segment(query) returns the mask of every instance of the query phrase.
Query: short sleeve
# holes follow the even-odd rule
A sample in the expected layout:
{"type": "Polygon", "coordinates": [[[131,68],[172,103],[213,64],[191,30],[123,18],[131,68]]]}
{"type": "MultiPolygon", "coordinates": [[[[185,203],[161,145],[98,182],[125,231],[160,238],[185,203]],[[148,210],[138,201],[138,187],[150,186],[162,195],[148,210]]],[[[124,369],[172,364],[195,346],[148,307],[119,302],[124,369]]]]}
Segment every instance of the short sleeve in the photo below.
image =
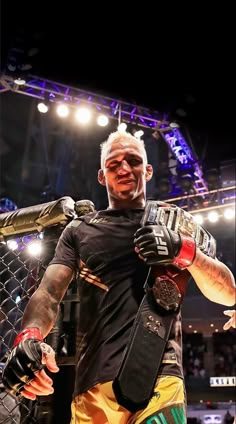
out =
{"type": "Polygon", "coordinates": [[[75,239],[74,228],[69,225],[63,231],[59,239],[56,247],[54,256],[49,265],[56,264],[61,264],[67,266],[76,272],[78,270],[79,258],[79,250],[76,242],[75,244],[75,239]]]}

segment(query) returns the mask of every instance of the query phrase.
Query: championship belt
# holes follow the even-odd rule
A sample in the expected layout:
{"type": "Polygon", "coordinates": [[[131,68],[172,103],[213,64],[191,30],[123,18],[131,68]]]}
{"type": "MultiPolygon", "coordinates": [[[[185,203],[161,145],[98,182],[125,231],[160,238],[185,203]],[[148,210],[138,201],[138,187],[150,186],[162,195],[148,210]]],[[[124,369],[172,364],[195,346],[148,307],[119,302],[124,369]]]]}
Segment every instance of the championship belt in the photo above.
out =
{"type": "Polygon", "coordinates": [[[167,276],[157,277],[151,287],[149,279],[151,268],[150,269],[144,286],[146,293],[141,303],[132,328],[129,340],[117,375],[113,381],[113,389],[118,403],[133,413],[146,407],[153,393],[159,370],[171,330],[174,318],[182,301],[182,297],[177,285],[172,279],[167,276]]]}
{"type": "Polygon", "coordinates": [[[133,325],[128,345],[126,349],[117,375],[113,381],[113,390],[115,394],[117,402],[122,406],[133,413],[146,407],[152,395],[155,384],[164,353],[167,341],[168,341],[173,321],[173,313],[161,308],[155,301],[152,291],[148,291],[145,295],[140,306],[133,325]]]}
{"type": "MultiPolygon", "coordinates": [[[[118,403],[130,411],[135,412],[145,408],[148,404],[153,392],[162,360],[169,337],[173,322],[182,302],[183,298],[177,285],[173,279],[167,275],[163,275],[154,279],[151,275],[151,266],[149,271],[144,287],[146,293],[141,303],[132,328],[129,341],[125,350],[118,373],[113,382],[113,389],[118,403]]],[[[192,237],[195,241],[198,248],[206,254],[214,258],[216,253],[216,243],[211,234],[194,221],[192,215],[176,206],[157,201],[148,201],[146,205],[143,217],[141,221],[141,226],[162,224],[171,230],[192,237]]]]}
{"type": "Polygon", "coordinates": [[[174,205],[165,203],[160,201],[147,201],[144,214],[141,223],[142,226],[151,225],[165,225],[168,229],[181,234],[192,237],[195,241],[197,246],[202,252],[211,257],[215,259],[216,253],[216,241],[212,235],[205,229],[195,221],[193,215],[186,211],[174,205]]]}

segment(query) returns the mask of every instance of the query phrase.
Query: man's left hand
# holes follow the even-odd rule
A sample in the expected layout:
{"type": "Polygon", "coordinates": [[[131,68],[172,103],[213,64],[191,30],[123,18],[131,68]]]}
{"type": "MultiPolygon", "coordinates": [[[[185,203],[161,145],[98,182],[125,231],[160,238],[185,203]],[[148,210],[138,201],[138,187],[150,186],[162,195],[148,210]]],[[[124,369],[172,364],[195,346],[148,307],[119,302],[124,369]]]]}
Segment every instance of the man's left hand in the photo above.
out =
{"type": "Polygon", "coordinates": [[[190,237],[184,236],[167,229],[166,225],[152,225],[148,226],[145,226],[137,230],[134,241],[135,246],[135,250],[144,261],[149,265],[174,265],[181,269],[183,269],[192,264],[196,251],[196,242],[190,237]]]}

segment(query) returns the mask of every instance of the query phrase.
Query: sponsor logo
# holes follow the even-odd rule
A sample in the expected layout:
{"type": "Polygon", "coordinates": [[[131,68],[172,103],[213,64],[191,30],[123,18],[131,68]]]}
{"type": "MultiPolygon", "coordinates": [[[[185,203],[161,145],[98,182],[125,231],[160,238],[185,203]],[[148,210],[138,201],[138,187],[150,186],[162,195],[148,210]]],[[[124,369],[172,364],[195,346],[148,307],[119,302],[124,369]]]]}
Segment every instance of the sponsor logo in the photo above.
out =
{"type": "Polygon", "coordinates": [[[169,255],[169,251],[168,250],[166,241],[162,239],[165,237],[165,236],[163,231],[161,229],[158,233],[155,229],[154,232],[154,233],[156,241],[158,253],[159,255],[163,255],[167,256],[169,255]]]}
{"type": "Polygon", "coordinates": [[[110,291],[109,290],[108,286],[102,283],[100,278],[93,274],[89,268],[83,267],[80,271],[80,277],[85,280],[89,283],[99,287],[104,290],[106,291],[110,291]]]}
{"type": "Polygon", "coordinates": [[[186,409],[182,406],[177,406],[175,407],[171,407],[165,408],[146,418],[141,424],[186,424],[187,422],[185,410],[186,409]]]}

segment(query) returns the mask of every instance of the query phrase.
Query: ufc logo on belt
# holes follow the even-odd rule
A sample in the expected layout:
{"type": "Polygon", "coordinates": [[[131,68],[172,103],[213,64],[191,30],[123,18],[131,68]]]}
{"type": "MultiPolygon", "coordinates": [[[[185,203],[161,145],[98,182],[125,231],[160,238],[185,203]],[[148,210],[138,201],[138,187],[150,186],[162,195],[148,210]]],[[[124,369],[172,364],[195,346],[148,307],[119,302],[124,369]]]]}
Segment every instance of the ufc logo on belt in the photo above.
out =
{"type": "Polygon", "coordinates": [[[163,231],[157,232],[154,229],[154,233],[156,241],[157,246],[158,254],[163,255],[169,255],[169,251],[168,250],[166,241],[163,240],[164,236],[164,232],[163,231]]]}

